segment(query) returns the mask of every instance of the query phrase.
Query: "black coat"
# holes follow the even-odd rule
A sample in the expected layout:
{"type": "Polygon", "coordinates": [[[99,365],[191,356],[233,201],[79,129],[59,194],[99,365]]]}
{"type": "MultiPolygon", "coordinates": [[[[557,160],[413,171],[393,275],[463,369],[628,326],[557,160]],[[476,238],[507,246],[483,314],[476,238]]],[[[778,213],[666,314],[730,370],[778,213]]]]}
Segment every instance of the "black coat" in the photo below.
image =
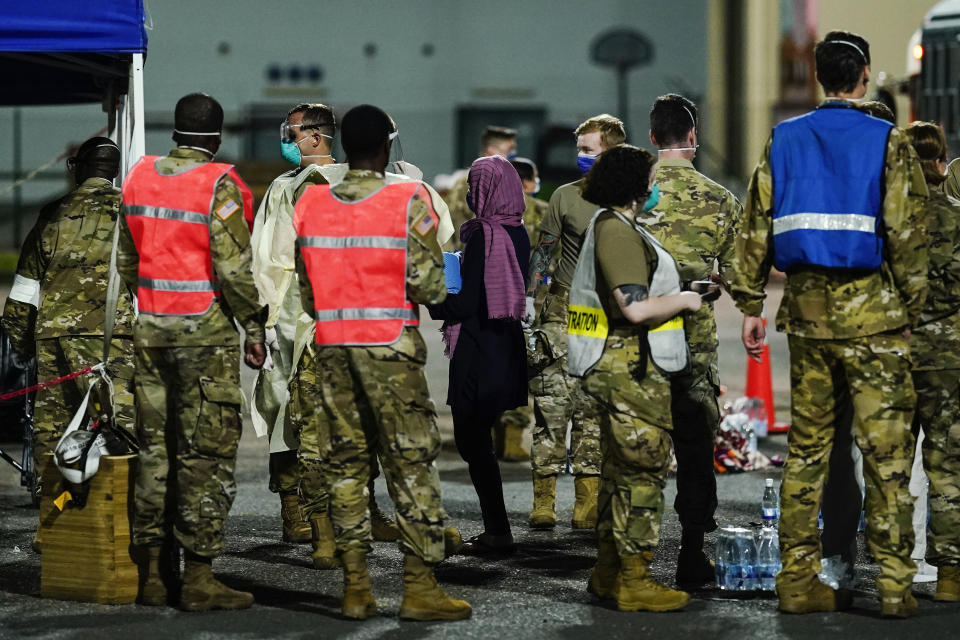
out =
{"type": "MultiPolygon", "coordinates": [[[[459,411],[474,411],[485,416],[495,416],[506,410],[528,405],[525,340],[520,321],[511,319],[489,319],[484,284],[485,249],[483,227],[471,236],[464,250],[464,258],[461,267],[462,286],[459,294],[449,294],[442,304],[429,306],[431,317],[453,322],[461,321],[461,329],[450,363],[447,404],[459,411]]],[[[518,263],[525,280],[529,265],[530,242],[525,227],[504,226],[513,243],[518,263]]]]}

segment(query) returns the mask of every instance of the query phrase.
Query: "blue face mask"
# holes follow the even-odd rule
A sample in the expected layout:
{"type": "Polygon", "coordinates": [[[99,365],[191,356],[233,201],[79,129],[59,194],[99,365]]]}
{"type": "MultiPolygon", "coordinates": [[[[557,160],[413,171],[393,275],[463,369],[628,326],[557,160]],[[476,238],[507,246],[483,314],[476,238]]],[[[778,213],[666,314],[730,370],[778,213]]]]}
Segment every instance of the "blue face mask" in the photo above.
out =
{"type": "Polygon", "coordinates": [[[517,157],[518,157],[518,153],[516,151],[512,151],[507,154],[506,159],[508,160],[512,160],[517,157]]]}
{"type": "Polygon", "coordinates": [[[541,182],[539,178],[536,178],[535,182],[536,186],[534,190],[530,192],[529,196],[534,196],[538,194],[540,192],[541,186],[541,182]]]}
{"type": "Polygon", "coordinates": [[[657,206],[659,202],[659,188],[657,183],[655,182],[651,190],[648,198],[645,202],[643,206],[643,212],[648,212],[657,206]]]}
{"type": "Polygon", "coordinates": [[[281,141],[281,154],[283,158],[295,166],[299,167],[302,159],[301,152],[297,143],[293,141],[281,141]]]}
{"type": "Polygon", "coordinates": [[[582,174],[586,174],[594,164],[597,156],[589,154],[583,152],[579,152],[577,158],[577,166],[582,174]]]}

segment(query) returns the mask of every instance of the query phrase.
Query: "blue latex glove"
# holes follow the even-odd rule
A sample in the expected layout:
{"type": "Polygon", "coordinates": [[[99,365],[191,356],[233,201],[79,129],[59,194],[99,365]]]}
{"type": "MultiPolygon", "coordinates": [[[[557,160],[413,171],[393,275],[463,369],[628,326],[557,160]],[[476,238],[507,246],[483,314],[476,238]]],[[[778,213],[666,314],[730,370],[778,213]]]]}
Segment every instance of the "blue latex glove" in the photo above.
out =
{"type": "Polygon", "coordinates": [[[444,262],[444,273],[448,293],[459,293],[462,286],[462,280],[460,270],[460,261],[462,253],[458,251],[456,252],[443,252],[444,262]]]}

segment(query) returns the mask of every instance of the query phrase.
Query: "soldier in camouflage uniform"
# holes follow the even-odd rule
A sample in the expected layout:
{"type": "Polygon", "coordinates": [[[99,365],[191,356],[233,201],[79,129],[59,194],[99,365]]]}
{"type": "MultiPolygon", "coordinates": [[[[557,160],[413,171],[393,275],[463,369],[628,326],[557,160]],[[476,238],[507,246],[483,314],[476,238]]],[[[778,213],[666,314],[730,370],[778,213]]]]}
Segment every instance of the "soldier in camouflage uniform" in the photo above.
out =
{"type": "MultiPolygon", "coordinates": [[[[540,226],[539,240],[532,251],[527,297],[528,323],[533,321],[535,303],[548,273],[552,274],[547,295],[540,306],[533,327],[537,335],[544,338],[553,361],[530,378],[530,390],[534,397],[534,423],[531,454],[535,502],[528,521],[532,528],[553,528],[556,523],[556,481],[568,462],[566,443],[567,428],[571,424],[569,461],[575,478],[575,500],[572,524],[573,528],[593,528],[596,523],[601,458],[599,408],[589,395],[582,393],[578,379],[568,375],[566,359],[567,339],[567,319],[569,288],[587,226],[597,207],[581,198],[583,179],[560,186],[551,196],[546,216],[540,226]],[[559,246],[560,255],[555,268],[550,267],[559,246]]],[[[586,120],[576,130],[579,167],[586,172],[596,155],[625,141],[626,135],[622,122],[610,115],[603,114],[586,120]]]]}
{"type": "MultiPolygon", "coordinates": [[[[863,453],[866,482],[867,542],[881,569],[877,580],[883,616],[911,616],[917,605],[909,590],[915,567],[910,557],[914,539],[911,524],[913,500],[908,490],[914,442],[910,429],[916,398],[910,376],[907,328],[918,325],[926,291],[927,258],[925,223],[921,214],[928,192],[909,141],[899,129],[889,129],[882,166],[877,158],[863,159],[879,166],[880,193],[876,197],[884,250],[879,270],[859,270],[813,267],[802,262],[789,267],[783,299],[777,318],[777,329],[788,334],[791,366],[792,424],[788,438],[789,452],[781,486],[780,546],[783,567],[776,579],[781,611],[800,613],[836,610],[850,605],[849,592],[832,590],[818,580],[820,553],[816,524],[839,407],[852,400],[856,441],[863,453]]],[[[751,357],[760,358],[765,333],[761,318],[766,281],[774,260],[775,211],[772,153],[779,128],[771,137],[750,182],[741,231],[737,238],[731,290],[736,304],[744,314],[743,341],[751,357]]],[[[869,78],[869,52],[867,42],[854,34],[832,31],[817,47],[817,73],[828,97],[819,110],[779,126],[845,117],[844,126],[825,132],[820,141],[835,141],[854,127],[869,127],[875,136],[880,126],[844,99],[862,97],[869,78]]],[[[807,214],[812,226],[829,223],[828,214],[807,214]]],[[[809,148],[840,153],[835,144],[809,148]]],[[[803,173],[804,168],[786,165],[781,170],[803,173]]],[[[784,253],[795,245],[782,244],[784,253]]]]}
{"type": "MultiPolygon", "coordinates": [[[[302,361],[301,379],[316,385],[301,384],[299,400],[304,417],[315,424],[311,429],[319,434],[317,441],[330,494],[330,514],[333,524],[337,552],[344,568],[343,614],[360,620],[376,612],[366,562],[371,540],[368,485],[373,453],[378,446],[389,493],[395,504],[400,532],[399,546],[405,557],[405,589],[400,618],[453,620],[469,617],[471,609],[468,603],[448,597],[436,583],[432,567],[444,558],[443,510],[436,464],[441,442],[435,412],[423,372],[427,350],[416,325],[406,325],[395,342],[381,346],[314,346],[314,355],[302,361]]],[[[344,203],[374,202],[387,184],[383,172],[389,158],[392,123],[383,111],[367,104],[352,108],[343,118],[340,137],[351,166],[342,182],[333,187],[309,186],[299,195],[294,220],[300,239],[295,259],[304,313],[315,314],[314,289],[304,256],[304,226],[316,215],[304,199],[311,189],[329,189],[332,196],[344,203]]],[[[438,303],[446,296],[442,254],[436,236],[436,216],[429,193],[421,183],[407,205],[406,298],[415,303],[438,303]]],[[[362,247],[364,238],[357,238],[357,246],[362,247]]]]}
{"type": "MultiPolygon", "coordinates": [[[[43,207],[23,246],[13,287],[5,305],[3,323],[15,351],[24,361],[36,355],[38,379],[42,381],[65,375],[102,361],[107,290],[115,224],[121,205],[121,192],[111,184],[119,170],[120,150],[109,138],[96,137],[86,141],[68,163],[75,175],[76,189],[69,194],[43,207]]],[[[132,389],[133,367],[133,320],[132,297],[128,288],[121,287],[117,303],[107,371],[113,382],[116,426],[131,435],[135,433],[135,415],[132,389]]],[[[41,471],[47,454],[52,453],[65,427],[79,408],[91,379],[83,377],[39,390],[36,395],[33,432],[35,470],[41,471]]]]}
{"type": "Polygon", "coordinates": [[[212,576],[210,563],[223,552],[226,518],[236,493],[235,463],[241,433],[238,322],[245,332],[245,362],[256,369],[265,363],[264,326],[267,309],[260,305],[251,273],[251,255],[248,220],[249,192],[228,164],[219,166],[220,175],[209,195],[201,192],[196,199],[211,202],[207,214],[175,210],[149,203],[151,184],[166,177],[183,179],[212,160],[219,146],[224,111],[214,99],[204,94],[189,94],[176,103],[174,140],[178,145],[166,157],[142,159],[124,183],[124,211],[117,268],[131,287],[139,287],[139,312],[134,329],[136,372],[137,431],[141,446],[136,481],[132,536],[141,570],[140,604],[164,605],[179,561],[161,557],[161,546],[176,542],[184,549],[186,563],[179,605],[187,610],[248,608],[254,600],[251,594],[230,589],[212,576]],[[144,298],[153,291],[196,291],[147,279],[141,276],[144,262],[172,248],[151,244],[154,237],[164,238],[160,225],[180,224],[181,233],[194,232],[193,225],[207,225],[209,242],[206,252],[220,291],[203,313],[149,311],[144,298]],[[136,241],[130,231],[134,223],[145,231],[136,241]]]}
{"type": "MultiPolygon", "coordinates": [[[[459,227],[466,221],[474,217],[474,214],[466,203],[466,198],[469,188],[467,181],[467,173],[465,170],[444,198],[448,206],[453,226],[453,236],[442,247],[447,251],[461,251],[465,248],[459,237],[459,227]]],[[[491,125],[486,128],[481,136],[479,157],[500,155],[508,159],[515,155],[517,131],[509,128],[491,125]]]]}
{"type": "MultiPolygon", "coordinates": [[[[602,154],[587,176],[582,196],[605,209],[595,221],[593,255],[584,254],[580,260],[593,260],[596,265],[595,289],[610,327],[599,360],[583,377],[583,388],[601,407],[603,478],[600,490],[597,528],[598,556],[587,589],[598,597],[615,599],[620,610],[668,611],[683,608],[691,600],[687,593],[665,587],[651,577],[650,566],[658,542],[663,509],[663,494],[669,461],[671,423],[670,384],[654,360],[647,337],[650,329],[687,311],[696,312],[701,306],[700,295],[689,291],[679,292],[679,275],[673,264],[664,264],[651,242],[631,226],[641,224],[637,215],[653,206],[654,159],[649,152],[625,144],[602,154]],[[667,295],[654,288],[655,274],[660,282],[672,278],[677,293],[667,295]],[[633,224],[628,226],[611,208],[633,224]]],[[[571,365],[578,366],[573,335],[570,339],[571,365]]],[[[682,333],[677,348],[687,351],[682,333]]],[[[589,286],[577,279],[573,287],[589,286]]]]}
{"type": "MultiPolygon", "coordinates": [[[[676,93],[657,98],[650,113],[650,140],[659,150],[656,178],[660,196],[658,205],[644,221],[646,227],[674,257],[686,287],[693,281],[710,281],[716,260],[720,280],[728,274],[733,258],[734,240],[742,208],[731,192],[697,171],[691,163],[697,148],[696,105],[676,93]]],[[[684,324],[693,361],[689,375],[671,379],[673,426],[672,437],[677,460],[677,495],[674,503],[682,528],[681,546],[677,566],[677,582],[682,587],[694,587],[715,581],[714,567],[703,552],[704,534],[716,529],[717,486],[714,471],[714,439],[720,416],[717,401],[719,390],[717,327],[711,302],[686,316],[684,324]]]]}
{"type": "MultiPolygon", "coordinates": [[[[521,461],[529,459],[530,453],[523,445],[523,433],[531,423],[532,411],[529,405],[504,411],[499,418],[494,428],[494,439],[495,451],[500,459],[506,461],[521,461]]],[[[526,207],[523,213],[524,226],[529,236],[532,248],[539,242],[539,227],[545,217],[548,205],[545,201],[535,197],[541,187],[536,165],[529,159],[517,157],[510,161],[521,177],[526,207]]]]}
{"type": "Polygon", "coordinates": [[[960,602],[960,459],[960,202],[938,190],[945,178],[947,145],[942,129],[934,123],[914,122],[905,129],[920,160],[930,195],[925,211],[930,265],[928,275],[929,288],[920,320],[910,337],[914,384],[918,398],[915,426],[924,430],[923,453],[924,468],[930,481],[927,561],[938,568],[938,581],[934,600],[960,602]]]}

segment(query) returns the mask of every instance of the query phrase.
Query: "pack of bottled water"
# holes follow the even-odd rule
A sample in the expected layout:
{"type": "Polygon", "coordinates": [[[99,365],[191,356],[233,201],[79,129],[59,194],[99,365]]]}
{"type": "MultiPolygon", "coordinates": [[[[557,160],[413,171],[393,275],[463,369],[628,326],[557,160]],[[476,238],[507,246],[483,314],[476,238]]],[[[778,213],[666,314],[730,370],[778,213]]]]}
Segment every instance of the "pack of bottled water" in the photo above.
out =
{"type": "Polygon", "coordinates": [[[756,534],[750,529],[739,527],[725,527],[719,531],[716,540],[715,568],[717,585],[721,590],[738,591],[752,591],[756,590],[773,591],[775,587],[775,579],[781,568],[778,535],[775,528],[763,528],[756,534]]]}
{"type": "Polygon", "coordinates": [[[764,491],[761,502],[762,528],[756,533],[750,529],[739,527],[728,527],[720,530],[716,539],[715,565],[717,586],[722,590],[739,591],[752,591],[756,590],[771,591],[775,590],[775,579],[781,568],[778,533],[777,528],[780,514],[779,497],[772,478],[767,478],[765,484],[764,491]]]}

